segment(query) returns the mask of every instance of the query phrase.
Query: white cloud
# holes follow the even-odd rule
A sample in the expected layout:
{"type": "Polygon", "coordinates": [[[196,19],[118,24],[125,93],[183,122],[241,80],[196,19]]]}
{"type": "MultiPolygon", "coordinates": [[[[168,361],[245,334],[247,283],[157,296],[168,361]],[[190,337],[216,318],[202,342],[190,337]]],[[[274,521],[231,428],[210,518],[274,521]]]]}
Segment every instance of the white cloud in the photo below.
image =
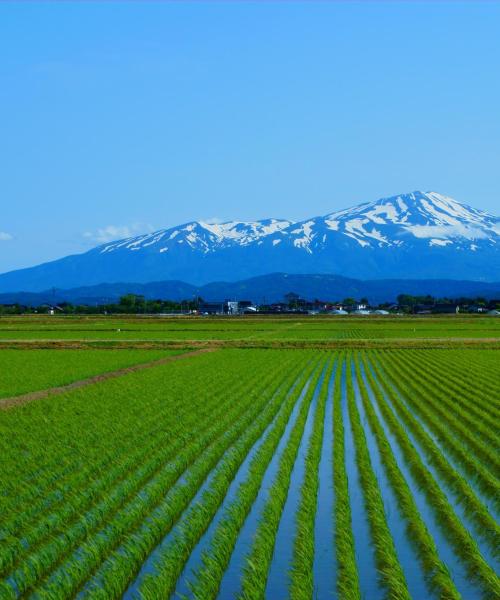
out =
{"type": "Polygon", "coordinates": [[[1,231],[0,232],[0,241],[9,241],[13,239],[13,237],[11,234],[1,231]]]}
{"type": "Polygon", "coordinates": [[[135,236],[144,233],[149,233],[155,230],[152,225],[141,223],[135,223],[131,225],[110,225],[100,228],[95,231],[87,231],[83,233],[83,237],[88,241],[93,243],[102,244],[110,242],[135,236]]]}

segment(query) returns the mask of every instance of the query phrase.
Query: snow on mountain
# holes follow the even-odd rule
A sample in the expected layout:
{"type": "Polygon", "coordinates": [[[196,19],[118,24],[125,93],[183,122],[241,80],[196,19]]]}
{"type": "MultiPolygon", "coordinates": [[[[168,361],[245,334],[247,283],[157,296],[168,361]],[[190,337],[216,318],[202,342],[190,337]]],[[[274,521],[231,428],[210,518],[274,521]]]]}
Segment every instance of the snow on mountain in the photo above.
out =
{"type": "Polygon", "coordinates": [[[45,290],[53,287],[66,288],[108,283],[129,282],[145,283],[157,281],[178,280],[196,285],[217,281],[234,281],[277,272],[300,274],[334,274],[361,279],[435,279],[439,278],[500,281],[500,219],[435,192],[417,192],[382,199],[299,222],[277,219],[248,222],[233,221],[222,223],[194,222],[101,245],[83,254],[68,257],[34,267],[0,275],[0,292],[45,290]]]}
{"type": "Polygon", "coordinates": [[[257,241],[264,237],[286,229],[292,223],[286,220],[268,219],[263,221],[251,222],[244,222],[232,221],[218,224],[203,222],[191,222],[174,228],[161,230],[148,234],[129,238],[105,245],[100,248],[100,253],[109,253],[121,249],[135,251],[147,248],[161,253],[166,252],[177,246],[184,244],[193,250],[199,250],[204,253],[212,252],[217,249],[229,247],[233,245],[245,246],[257,241]]]}
{"type": "Polygon", "coordinates": [[[451,198],[434,192],[417,192],[379,200],[375,202],[363,204],[353,208],[335,212],[295,226],[291,233],[304,242],[299,245],[312,252],[311,246],[324,244],[330,232],[346,236],[355,241],[362,247],[385,246],[389,247],[418,244],[418,240],[424,240],[429,247],[453,245],[462,248],[467,247],[474,251],[478,240],[495,245],[500,234],[500,220],[485,212],[459,203],[451,198]]]}
{"type": "Polygon", "coordinates": [[[362,248],[377,247],[394,247],[414,244],[423,239],[429,247],[442,247],[450,245],[475,250],[479,240],[496,245],[500,231],[499,219],[487,213],[459,203],[451,198],[434,192],[414,192],[409,194],[383,199],[301,222],[293,222],[281,219],[270,219],[253,222],[232,221],[218,224],[203,222],[191,222],[175,228],[165,229],[103,245],[99,250],[102,254],[122,250],[134,251],[145,250],[162,253],[170,251],[183,245],[191,250],[205,254],[236,246],[242,247],[262,243],[267,237],[274,247],[287,240],[296,248],[311,254],[328,244],[334,231],[336,237],[340,235],[355,241],[362,248]]]}

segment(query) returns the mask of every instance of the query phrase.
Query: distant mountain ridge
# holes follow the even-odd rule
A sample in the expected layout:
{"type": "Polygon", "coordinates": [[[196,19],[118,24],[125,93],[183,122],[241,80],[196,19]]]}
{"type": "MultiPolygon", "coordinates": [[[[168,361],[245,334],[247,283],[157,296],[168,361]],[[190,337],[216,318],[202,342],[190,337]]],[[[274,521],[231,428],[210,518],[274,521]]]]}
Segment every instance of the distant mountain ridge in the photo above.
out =
{"type": "Polygon", "coordinates": [[[116,302],[121,296],[130,293],[143,295],[148,299],[167,299],[175,301],[186,300],[199,296],[208,301],[235,300],[251,300],[257,303],[269,303],[282,301],[286,293],[293,292],[308,300],[320,299],[333,301],[351,297],[359,299],[366,296],[374,304],[386,301],[395,301],[398,294],[427,295],[456,298],[462,296],[470,297],[483,296],[489,299],[500,298],[500,282],[494,283],[448,280],[374,280],[364,281],[327,274],[306,275],[302,274],[275,273],[235,282],[213,282],[199,287],[180,281],[153,282],[148,284],[134,283],[125,283],[103,284],[67,290],[49,290],[38,293],[23,292],[0,294],[0,304],[9,304],[16,303],[36,306],[45,303],[53,304],[65,301],[92,305],[116,302]]]}
{"type": "Polygon", "coordinates": [[[269,219],[253,222],[230,222],[219,224],[195,222],[101,245],[83,254],[70,256],[37,266],[0,275],[0,292],[21,290],[35,292],[53,287],[68,288],[124,281],[146,282],[178,279],[197,286],[219,280],[234,281],[273,272],[335,274],[361,279],[407,278],[412,279],[452,279],[494,281],[500,279],[500,219],[484,211],[478,210],[435,192],[421,192],[417,191],[360,205],[356,207],[295,223],[284,219],[269,219]]]}

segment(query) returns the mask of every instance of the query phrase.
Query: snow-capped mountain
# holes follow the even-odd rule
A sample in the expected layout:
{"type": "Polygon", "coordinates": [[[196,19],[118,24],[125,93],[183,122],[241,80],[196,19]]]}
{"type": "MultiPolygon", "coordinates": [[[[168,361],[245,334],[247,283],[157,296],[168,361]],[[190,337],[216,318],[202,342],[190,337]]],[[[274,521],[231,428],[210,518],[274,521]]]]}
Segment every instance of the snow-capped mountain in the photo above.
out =
{"type": "Polygon", "coordinates": [[[143,250],[151,247],[152,251],[161,253],[171,251],[182,245],[191,249],[205,253],[213,252],[236,245],[241,246],[246,246],[274,233],[285,229],[291,225],[291,221],[272,219],[253,222],[240,222],[234,221],[217,224],[202,222],[191,222],[172,229],[164,229],[151,233],[107,244],[101,247],[100,252],[105,253],[110,253],[121,249],[133,251],[143,250]]]}
{"type": "Polygon", "coordinates": [[[84,254],[71,256],[35,267],[0,275],[0,291],[38,291],[53,287],[66,288],[108,282],[133,281],[139,283],[176,279],[199,285],[216,280],[232,281],[273,272],[304,273],[331,273],[364,279],[387,278],[442,278],[492,281],[500,279],[500,219],[435,192],[414,192],[359,205],[355,207],[299,222],[277,219],[248,222],[207,223],[195,222],[98,246],[84,254]]]}
{"type": "Polygon", "coordinates": [[[311,220],[301,224],[295,231],[298,238],[294,241],[295,245],[312,251],[327,242],[328,230],[337,232],[354,240],[362,247],[393,247],[410,246],[416,244],[422,239],[427,246],[454,246],[475,251],[479,240],[496,245],[500,231],[500,219],[487,213],[459,203],[451,198],[434,192],[415,192],[408,194],[379,200],[375,202],[363,204],[357,207],[336,212],[321,218],[311,220]]]}

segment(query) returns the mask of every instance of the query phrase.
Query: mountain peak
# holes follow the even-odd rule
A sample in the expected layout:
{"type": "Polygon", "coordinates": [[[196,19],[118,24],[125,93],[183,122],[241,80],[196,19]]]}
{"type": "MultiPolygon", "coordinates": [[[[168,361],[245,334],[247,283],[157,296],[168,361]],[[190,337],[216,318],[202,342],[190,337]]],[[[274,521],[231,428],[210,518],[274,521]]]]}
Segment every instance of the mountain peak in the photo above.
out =
{"type": "Polygon", "coordinates": [[[265,219],[257,221],[230,221],[219,223],[196,221],[99,246],[85,253],[24,270],[0,275],[0,291],[24,290],[33,291],[55,287],[76,287],[98,283],[136,280],[140,283],[174,279],[200,284],[222,279],[231,280],[242,279],[272,272],[305,273],[328,273],[357,278],[443,278],[496,280],[500,271],[500,222],[499,218],[455,200],[437,191],[416,191],[385,198],[298,222],[282,219],[265,219]]]}

